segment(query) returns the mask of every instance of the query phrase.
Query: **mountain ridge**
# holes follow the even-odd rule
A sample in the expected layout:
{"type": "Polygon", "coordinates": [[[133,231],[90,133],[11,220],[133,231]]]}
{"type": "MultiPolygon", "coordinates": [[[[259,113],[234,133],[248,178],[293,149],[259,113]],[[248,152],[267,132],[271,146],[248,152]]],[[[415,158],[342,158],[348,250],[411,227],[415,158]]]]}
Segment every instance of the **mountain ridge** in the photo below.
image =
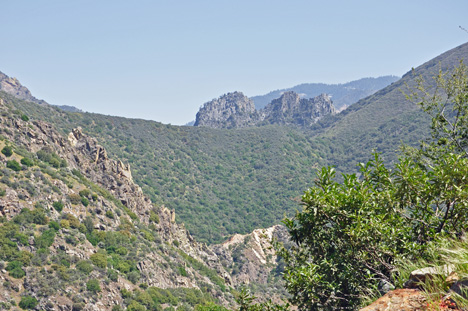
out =
{"type": "Polygon", "coordinates": [[[401,77],[393,76],[384,76],[375,78],[370,77],[339,84],[313,83],[304,83],[288,88],[272,91],[264,95],[251,96],[257,110],[263,108],[273,100],[280,97],[282,93],[289,91],[293,91],[299,94],[303,97],[311,98],[319,95],[323,93],[327,93],[332,97],[336,110],[339,111],[343,110],[360,99],[370,95],[375,92],[392,83],[397,81],[401,77]]]}
{"type": "MultiPolygon", "coordinates": [[[[19,80],[15,78],[9,76],[0,71],[0,91],[2,91],[12,95],[19,99],[28,101],[33,102],[40,105],[49,105],[45,100],[39,99],[33,96],[29,89],[21,84],[19,80]]],[[[72,112],[83,112],[83,111],[73,106],[65,105],[53,105],[65,111],[72,112]]]]}

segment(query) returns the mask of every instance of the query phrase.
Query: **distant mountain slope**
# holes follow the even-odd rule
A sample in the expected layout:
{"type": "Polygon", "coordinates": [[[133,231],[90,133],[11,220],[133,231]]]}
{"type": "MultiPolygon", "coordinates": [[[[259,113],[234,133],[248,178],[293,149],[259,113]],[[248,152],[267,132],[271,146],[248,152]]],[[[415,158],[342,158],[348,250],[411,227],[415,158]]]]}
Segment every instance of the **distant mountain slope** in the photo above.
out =
{"type": "MultiPolygon", "coordinates": [[[[42,105],[46,105],[48,104],[45,100],[38,99],[32,95],[29,89],[21,84],[16,78],[12,78],[1,72],[0,73],[0,90],[9,94],[19,99],[20,99],[36,103],[42,105]]],[[[81,112],[83,111],[73,106],[65,105],[58,105],[57,107],[65,111],[74,112],[81,112]]]]}
{"type": "Polygon", "coordinates": [[[379,90],[398,80],[400,78],[396,76],[382,76],[384,77],[372,78],[365,78],[342,84],[307,83],[302,84],[289,88],[273,91],[268,94],[250,97],[254,102],[257,109],[263,108],[273,100],[280,97],[282,93],[289,91],[293,91],[306,98],[311,98],[324,93],[331,95],[335,108],[339,111],[365,97],[370,95],[379,90]]]}
{"type": "Polygon", "coordinates": [[[371,150],[382,152],[389,161],[395,159],[395,152],[402,143],[413,143],[429,134],[429,120],[427,115],[420,110],[418,106],[408,101],[405,96],[404,92],[408,93],[410,87],[415,85],[415,77],[422,76],[426,82],[430,84],[434,83],[433,78],[440,69],[445,70],[453,69],[463,59],[468,59],[468,42],[448,51],[408,72],[400,80],[353,105],[341,113],[331,117],[321,124],[324,129],[320,137],[326,141],[333,142],[335,146],[340,146],[338,152],[342,155],[334,158],[332,162],[339,168],[349,167],[349,162],[363,161],[367,159],[371,150]]]}

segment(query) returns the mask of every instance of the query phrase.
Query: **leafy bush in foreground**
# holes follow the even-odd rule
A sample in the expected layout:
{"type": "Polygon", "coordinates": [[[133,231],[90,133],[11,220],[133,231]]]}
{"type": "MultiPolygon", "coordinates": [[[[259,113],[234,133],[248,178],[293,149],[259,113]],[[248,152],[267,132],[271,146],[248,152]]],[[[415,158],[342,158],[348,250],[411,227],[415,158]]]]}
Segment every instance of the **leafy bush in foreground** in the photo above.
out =
{"type": "Polygon", "coordinates": [[[432,139],[423,143],[419,150],[406,149],[406,154],[401,157],[393,170],[387,169],[377,154],[374,159],[366,164],[360,164],[360,177],[356,174],[343,175],[344,182],[340,184],[334,180],[334,168],[323,168],[315,182],[315,186],[307,190],[302,198],[304,209],[293,218],[286,219],[285,223],[295,245],[288,249],[282,248],[280,252],[286,263],[285,272],[286,287],[293,296],[292,301],[302,309],[315,310],[334,310],[342,308],[356,308],[360,302],[360,298],[381,280],[392,282],[392,273],[397,259],[411,260],[427,256],[427,248],[434,239],[449,237],[460,237],[464,232],[468,217],[468,80],[466,67],[462,64],[451,73],[448,80],[442,72],[437,78],[436,96],[429,96],[425,88],[420,85],[415,93],[424,98],[420,103],[425,111],[432,115],[432,139]],[[438,96],[440,90],[444,91],[444,95],[438,96]]]}

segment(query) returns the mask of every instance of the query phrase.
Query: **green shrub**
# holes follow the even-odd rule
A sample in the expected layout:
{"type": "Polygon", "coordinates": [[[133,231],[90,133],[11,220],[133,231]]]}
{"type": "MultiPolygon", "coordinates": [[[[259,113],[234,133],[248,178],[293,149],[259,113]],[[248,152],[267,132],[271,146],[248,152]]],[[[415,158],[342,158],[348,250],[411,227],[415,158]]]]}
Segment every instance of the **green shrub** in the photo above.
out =
{"type": "Polygon", "coordinates": [[[127,277],[129,281],[130,281],[134,284],[135,284],[139,281],[140,277],[140,273],[138,271],[134,270],[135,271],[132,271],[128,273],[127,272],[127,277]]]}
{"type": "Polygon", "coordinates": [[[98,267],[103,269],[107,267],[107,257],[105,254],[101,253],[96,253],[90,256],[90,260],[98,267]]]}
{"type": "Polygon", "coordinates": [[[67,214],[69,213],[62,215],[63,219],[64,219],[68,220],[71,228],[76,229],[78,229],[79,228],[81,224],[79,220],[74,216],[71,214],[67,214]]]}
{"type": "Polygon", "coordinates": [[[14,237],[16,238],[21,245],[29,245],[28,240],[28,236],[27,236],[24,234],[17,232],[19,233],[16,233],[14,237]]]}
{"type": "Polygon", "coordinates": [[[118,281],[118,272],[112,269],[109,269],[108,272],[107,277],[108,275],[108,277],[111,281],[116,282],[118,281]]]}
{"type": "Polygon", "coordinates": [[[96,293],[101,291],[100,285],[98,280],[94,279],[90,279],[86,284],[87,290],[91,292],[96,293]]]}
{"type": "Polygon", "coordinates": [[[92,217],[88,216],[84,219],[83,224],[85,225],[87,232],[93,232],[94,228],[94,223],[92,217]]]}
{"type": "Polygon", "coordinates": [[[12,170],[17,172],[21,170],[22,168],[20,164],[15,160],[11,160],[7,161],[7,166],[6,164],[7,168],[8,168],[12,170]]]}
{"type": "Polygon", "coordinates": [[[81,202],[86,208],[89,204],[89,200],[85,197],[81,197],[81,202]]]}
{"type": "Polygon", "coordinates": [[[132,292],[124,288],[122,288],[120,292],[121,292],[121,295],[123,299],[125,299],[133,297],[133,296],[132,292]]]}
{"type": "Polygon", "coordinates": [[[62,211],[64,207],[64,203],[61,201],[56,201],[52,204],[54,208],[54,209],[58,211],[59,212],[61,212],[62,211]]]}
{"type": "Polygon", "coordinates": [[[21,214],[16,215],[13,219],[14,222],[20,224],[34,223],[35,224],[44,225],[48,223],[48,219],[43,209],[41,208],[36,208],[32,210],[31,210],[27,208],[23,208],[20,213],[21,214]]]}
{"type": "Polygon", "coordinates": [[[81,202],[81,196],[78,194],[71,194],[68,196],[71,203],[77,205],[75,204],[80,204],[81,202]]]}
{"type": "Polygon", "coordinates": [[[72,307],[72,311],[80,311],[84,309],[85,305],[83,302],[76,302],[78,303],[74,303],[72,307]]]}
{"type": "Polygon", "coordinates": [[[120,272],[125,273],[125,274],[129,272],[131,268],[131,265],[126,261],[119,261],[116,267],[120,272]]]}
{"type": "Polygon", "coordinates": [[[153,211],[150,211],[150,215],[149,219],[150,221],[155,223],[159,223],[159,217],[157,213],[153,211]]]}
{"type": "Polygon", "coordinates": [[[67,164],[66,160],[62,159],[50,149],[46,147],[38,151],[36,154],[40,160],[47,163],[51,165],[55,168],[65,167],[68,165],[67,164]]]}
{"type": "Polygon", "coordinates": [[[80,196],[85,197],[89,197],[90,195],[91,194],[89,189],[84,189],[80,191],[79,194],[80,196]]]}
{"type": "Polygon", "coordinates": [[[21,118],[22,120],[27,122],[28,120],[29,122],[29,117],[27,115],[23,114],[22,113],[21,118]]]}
{"type": "Polygon", "coordinates": [[[124,256],[127,255],[128,251],[127,248],[123,247],[118,247],[120,248],[117,248],[115,252],[120,255],[124,256]]]}
{"type": "Polygon", "coordinates": [[[60,228],[60,224],[58,222],[54,221],[50,221],[49,224],[49,228],[54,229],[56,231],[58,231],[60,228]]]}
{"type": "Polygon", "coordinates": [[[106,216],[107,217],[111,219],[115,218],[114,217],[114,215],[111,210],[107,210],[105,214],[106,216]]]}
{"type": "Polygon", "coordinates": [[[33,160],[29,159],[30,158],[23,157],[20,162],[22,162],[20,163],[28,167],[32,167],[34,164],[33,160]]]}
{"type": "Polygon", "coordinates": [[[7,145],[0,151],[7,157],[9,157],[13,154],[13,150],[11,146],[7,145]]]}
{"type": "Polygon", "coordinates": [[[44,231],[41,236],[40,236],[35,239],[36,247],[39,248],[47,248],[51,246],[53,244],[55,237],[56,234],[54,229],[49,229],[45,231],[44,231]]]}
{"type": "Polygon", "coordinates": [[[25,276],[25,272],[22,268],[23,264],[21,261],[16,260],[8,263],[7,267],[5,268],[8,272],[9,270],[9,274],[11,277],[19,279],[25,276]]]}
{"type": "Polygon", "coordinates": [[[129,305],[128,304],[127,311],[145,311],[147,310],[145,306],[144,306],[138,302],[134,300],[133,299],[129,305]]]}
{"type": "Polygon", "coordinates": [[[60,227],[63,228],[68,229],[70,227],[70,223],[67,219],[64,219],[60,220],[60,227]]]}
{"type": "Polygon", "coordinates": [[[31,296],[23,296],[20,301],[19,303],[19,307],[23,309],[35,309],[38,303],[38,300],[35,298],[31,296]]]}
{"type": "Polygon", "coordinates": [[[150,232],[146,230],[143,230],[141,231],[144,238],[149,241],[154,241],[154,237],[150,232]]]}
{"type": "Polygon", "coordinates": [[[76,268],[80,271],[88,275],[94,270],[94,268],[91,262],[86,260],[81,260],[83,261],[79,261],[76,265],[76,268]]]}

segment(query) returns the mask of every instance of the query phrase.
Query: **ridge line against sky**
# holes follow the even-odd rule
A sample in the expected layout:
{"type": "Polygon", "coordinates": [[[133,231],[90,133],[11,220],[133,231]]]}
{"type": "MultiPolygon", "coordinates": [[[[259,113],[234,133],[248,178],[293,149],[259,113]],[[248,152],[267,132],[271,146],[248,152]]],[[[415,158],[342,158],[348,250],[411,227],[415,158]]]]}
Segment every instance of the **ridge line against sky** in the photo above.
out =
{"type": "Polygon", "coordinates": [[[204,103],[227,92],[240,91],[250,97],[304,83],[344,83],[362,78],[389,75],[401,76],[411,69],[444,52],[468,41],[468,34],[458,27],[468,28],[468,1],[404,1],[400,0],[389,2],[364,0],[350,1],[245,1],[135,1],[105,0],[99,1],[25,0],[21,1],[2,1],[0,15],[4,29],[1,40],[0,59],[0,71],[17,78],[37,97],[55,105],[71,105],[86,111],[136,118],[140,118],[181,125],[194,119],[199,107],[204,103]]]}

